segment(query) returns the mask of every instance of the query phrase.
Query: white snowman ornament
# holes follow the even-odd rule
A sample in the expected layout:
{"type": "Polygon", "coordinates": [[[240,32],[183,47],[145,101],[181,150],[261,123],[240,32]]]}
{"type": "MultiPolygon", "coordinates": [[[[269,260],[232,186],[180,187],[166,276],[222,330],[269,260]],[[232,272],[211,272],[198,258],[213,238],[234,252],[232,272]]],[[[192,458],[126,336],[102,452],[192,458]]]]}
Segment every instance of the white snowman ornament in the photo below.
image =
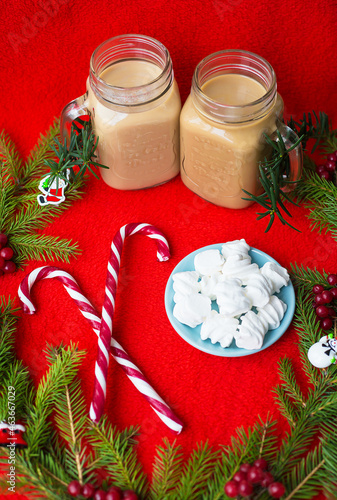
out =
{"type": "Polygon", "coordinates": [[[329,334],[324,336],[317,342],[310,347],[308,351],[308,358],[312,365],[318,368],[326,368],[332,364],[337,364],[337,338],[335,338],[333,334],[329,334]]]}

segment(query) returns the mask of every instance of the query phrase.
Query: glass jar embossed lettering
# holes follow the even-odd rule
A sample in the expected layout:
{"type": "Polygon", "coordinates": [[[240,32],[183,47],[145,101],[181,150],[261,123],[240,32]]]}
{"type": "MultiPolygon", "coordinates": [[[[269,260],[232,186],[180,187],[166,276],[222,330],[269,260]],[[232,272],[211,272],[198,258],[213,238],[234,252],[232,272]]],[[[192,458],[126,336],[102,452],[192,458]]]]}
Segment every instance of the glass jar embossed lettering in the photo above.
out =
{"type": "MultiPolygon", "coordinates": [[[[282,123],[283,102],[277,90],[275,73],[270,64],[261,57],[247,51],[235,50],[225,50],[208,56],[197,65],[193,76],[191,93],[183,107],[180,120],[181,154],[181,177],[187,187],[203,198],[220,206],[231,208],[245,208],[253,202],[241,199],[245,196],[242,189],[256,195],[263,191],[259,181],[259,164],[270,152],[270,147],[266,144],[264,133],[272,136],[279,130],[287,146],[293,144],[297,137],[292,130],[282,123]]],[[[299,145],[290,155],[291,173],[288,180],[295,181],[300,178],[302,166],[302,149],[299,145]]]]}
{"type": "Polygon", "coordinates": [[[157,40],[141,35],[130,34],[118,36],[104,42],[93,52],[90,62],[90,71],[85,95],[69,103],[64,109],[61,116],[61,135],[66,138],[69,125],[78,115],[90,114],[95,135],[99,137],[98,152],[98,161],[110,168],[101,170],[101,176],[109,186],[124,190],[146,188],[166,182],[179,174],[179,117],[181,104],[178,87],[174,78],[171,58],[166,48],[157,40]]]}

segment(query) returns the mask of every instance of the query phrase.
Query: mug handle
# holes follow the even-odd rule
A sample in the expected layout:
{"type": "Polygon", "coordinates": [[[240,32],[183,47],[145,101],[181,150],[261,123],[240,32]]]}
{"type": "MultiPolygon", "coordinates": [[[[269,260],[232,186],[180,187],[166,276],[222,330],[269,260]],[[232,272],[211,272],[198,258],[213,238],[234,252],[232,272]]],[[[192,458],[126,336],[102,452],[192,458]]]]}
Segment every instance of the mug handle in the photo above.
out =
{"type": "MultiPolygon", "coordinates": [[[[289,154],[290,172],[289,170],[289,175],[284,174],[283,178],[285,183],[281,188],[282,191],[286,193],[291,191],[296,187],[297,183],[300,179],[302,174],[303,164],[303,151],[301,143],[295,148],[293,148],[289,154]]],[[[287,149],[291,148],[299,139],[296,133],[289,127],[282,122],[278,120],[277,126],[277,130],[281,135],[285,145],[287,149]]],[[[274,132],[271,137],[272,140],[278,140],[277,134],[278,133],[274,132]]]]}
{"type": "Polygon", "coordinates": [[[71,127],[72,122],[77,118],[82,115],[91,115],[91,114],[87,106],[87,98],[88,94],[87,93],[72,101],[65,106],[61,112],[60,127],[61,142],[64,143],[65,139],[68,143],[70,137],[71,127]]]}

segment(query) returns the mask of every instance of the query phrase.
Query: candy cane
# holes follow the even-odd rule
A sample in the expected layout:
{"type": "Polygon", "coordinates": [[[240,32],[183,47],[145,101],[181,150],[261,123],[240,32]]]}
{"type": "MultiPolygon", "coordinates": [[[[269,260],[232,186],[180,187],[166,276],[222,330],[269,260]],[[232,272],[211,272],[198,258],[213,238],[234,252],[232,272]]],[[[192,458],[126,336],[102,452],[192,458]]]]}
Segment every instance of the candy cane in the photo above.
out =
{"type": "Polygon", "coordinates": [[[98,353],[95,369],[95,380],[93,397],[90,409],[90,417],[93,421],[98,422],[103,414],[106,395],[106,384],[109,361],[109,352],[112,336],[113,320],[118,279],[122,250],[126,237],[137,233],[142,234],[154,239],[157,244],[157,257],[159,261],[167,261],[170,257],[170,253],[168,243],[162,232],[154,226],[147,224],[141,224],[132,223],[123,225],[112,240],[111,249],[108,265],[101,325],[99,338],[98,353]]]}
{"type": "MultiPolygon", "coordinates": [[[[34,284],[42,279],[55,278],[61,282],[68,293],[74,300],[83,316],[87,319],[97,336],[99,336],[101,320],[96,311],[88,299],[84,296],[75,279],[68,273],[58,268],[45,266],[36,269],[26,276],[20,285],[18,292],[22,308],[25,313],[32,314],[37,311],[31,299],[31,289],[34,284]]],[[[143,374],[132,361],[128,354],[116,340],[112,337],[111,342],[111,354],[121,366],[129,378],[135,386],[143,395],[162,421],[174,432],[178,434],[181,432],[183,426],[181,421],[175,415],[169,407],[150,385],[143,374]]]]}

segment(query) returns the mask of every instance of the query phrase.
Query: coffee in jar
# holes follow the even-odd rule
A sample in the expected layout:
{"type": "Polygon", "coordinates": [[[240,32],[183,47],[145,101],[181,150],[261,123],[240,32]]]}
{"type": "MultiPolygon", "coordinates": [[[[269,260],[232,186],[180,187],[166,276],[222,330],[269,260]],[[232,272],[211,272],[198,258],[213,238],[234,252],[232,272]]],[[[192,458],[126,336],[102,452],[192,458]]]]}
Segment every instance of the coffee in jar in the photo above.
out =
{"type": "Polygon", "coordinates": [[[98,161],[110,168],[101,170],[102,179],[111,187],[124,190],[129,189],[139,189],[154,186],[168,181],[179,173],[179,118],[181,105],[178,87],[174,79],[171,58],[166,48],[159,41],[140,35],[125,35],[108,40],[98,47],[92,55],[86,94],[72,102],[63,110],[61,128],[65,134],[66,124],[80,114],[90,114],[95,135],[99,138],[98,161]]]}
{"type": "MultiPolygon", "coordinates": [[[[248,206],[253,202],[242,199],[246,196],[243,189],[257,196],[263,191],[259,179],[259,165],[271,151],[265,140],[264,133],[270,136],[279,128],[283,110],[283,101],[276,89],[276,79],[274,71],[268,62],[256,55],[245,51],[222,51],[207,57],[198,64],[193,77],[191,93],[183,107],[180,120],[181,132],[181,177],[187,187],[203,198],[220,206],[240,209],[248,206]]],[[[297,157],[292,169],[300,171],[300,161],[297,157]]]]}

